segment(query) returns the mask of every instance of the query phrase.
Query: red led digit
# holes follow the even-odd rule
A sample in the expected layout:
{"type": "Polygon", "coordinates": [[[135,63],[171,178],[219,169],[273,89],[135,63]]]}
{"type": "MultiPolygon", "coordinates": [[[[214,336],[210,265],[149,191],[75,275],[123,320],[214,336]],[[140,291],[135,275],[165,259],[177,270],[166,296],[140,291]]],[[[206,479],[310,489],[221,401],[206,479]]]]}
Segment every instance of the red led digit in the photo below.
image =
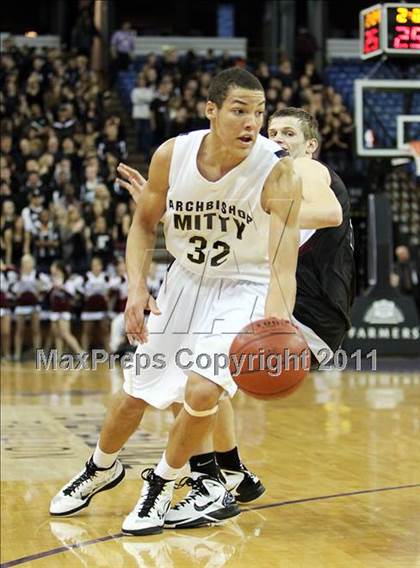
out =
{"type": "Polygon", "coordinates": [[[398,49],[403,49],[409,47],[410,35],[410,27],[408,26],[399,25],[395,27],[395,31],[399,34],[393,39],[393,48],[398,49]]]}
{"type": "Polygon", "coordinates": [[[420,26],[414,26],[411,28],[410,41],[410,45],[409,47],[413,49],[420,49],[420,26]]]}
{"type": "Polygon", "coordinates": [[[379,43],[378,30],[377,28],[373,28],[365,31],[364,53],[368,53],[379,49],[379,43]]]}

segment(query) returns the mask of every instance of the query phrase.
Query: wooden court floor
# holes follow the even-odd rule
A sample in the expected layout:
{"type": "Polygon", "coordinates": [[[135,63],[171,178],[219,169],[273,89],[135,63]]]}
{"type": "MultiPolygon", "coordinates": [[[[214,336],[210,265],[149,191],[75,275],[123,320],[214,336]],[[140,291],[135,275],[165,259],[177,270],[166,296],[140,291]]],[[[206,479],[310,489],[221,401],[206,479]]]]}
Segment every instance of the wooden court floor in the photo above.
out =
{"type": "Polygon", "coordinates": [[[312,374],[298,391],[283,400],[262,403],[239,394],[235,401],[241,452],[245,463],[261,477],[268,489],[261,499],[244,508],[241,516],[222,526],[181,531],[165,531],[163,535],[141,538],[121,536],[121,522],[138,498],[140,470],[157,462],[162,451],[172,419],[170,413],[149,411],[142,430],[134,435],[121,456],[128,468],[127,477],[120,486],[93,499],[90,507],[75,517],[59,519],[48,517],[49,500],[69,478],[79,471],[95,445],[105,407],[111,394],[121,387],[120,371],[36,371],[27,364],[2,364],[2,496],[1,564],[3,568],[20,565],[43,568],[111,567],[116,568],[217,568],[222,567],[341,568],[420,568],[420,373],[401,373],[325,372],[312,374]]]}

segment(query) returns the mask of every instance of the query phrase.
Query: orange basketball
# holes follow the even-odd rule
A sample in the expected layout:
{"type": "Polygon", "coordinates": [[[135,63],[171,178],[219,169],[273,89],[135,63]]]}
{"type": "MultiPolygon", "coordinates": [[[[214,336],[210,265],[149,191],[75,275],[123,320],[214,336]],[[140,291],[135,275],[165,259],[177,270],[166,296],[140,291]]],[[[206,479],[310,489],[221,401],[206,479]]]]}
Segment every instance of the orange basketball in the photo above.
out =
{"type": "Polygon", "coordinates": [[[288,321],[275,318],[268,318],[252,322],[243,328],[233,341],[230,348],[230,372],[238,387],[247,394],[260,399],[269,399],[287,396],[296,390],[309,371],[311,358],[310,350],[299,328],[288,321]]]}

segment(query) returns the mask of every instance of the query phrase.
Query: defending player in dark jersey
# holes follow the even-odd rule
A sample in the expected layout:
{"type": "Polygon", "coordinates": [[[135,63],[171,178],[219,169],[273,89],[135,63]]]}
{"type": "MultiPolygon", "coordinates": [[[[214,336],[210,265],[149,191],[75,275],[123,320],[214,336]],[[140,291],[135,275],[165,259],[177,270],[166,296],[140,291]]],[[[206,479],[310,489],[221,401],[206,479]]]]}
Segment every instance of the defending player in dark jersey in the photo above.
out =
{"type": "MultiPolygon", "coordinates": [[[[348,192],[341,178],[326,165],[314,160],[314,176],[328,176],[330,189],[335,195],[342,209],[342,222],[337,226],[320,227],[308,229],[311,224],[309,220],[318,211],[324,216],[328,207],[323,195],[307,192],[311,185],[303,183],[303,197],[300,215],[301,235],[297,272],[297,296],[294,313],[297,320],[311,329],[327,345],[320,347],[321,353],[319,358],[323,361],[327,360],[328,348],[333,352],[340,346],[346,331],[350,326],[349,314],[354,295],[354,285],[353,234],[350,215],[350,204],[348,192]]],[[[318,153],[320,138],[317,121],[314,117],[302,109],[290,107],[275,113],[270,117],[268,127],[268,136],[290,154],[297,164],[305,158],[311,158],[318,153]]]]}

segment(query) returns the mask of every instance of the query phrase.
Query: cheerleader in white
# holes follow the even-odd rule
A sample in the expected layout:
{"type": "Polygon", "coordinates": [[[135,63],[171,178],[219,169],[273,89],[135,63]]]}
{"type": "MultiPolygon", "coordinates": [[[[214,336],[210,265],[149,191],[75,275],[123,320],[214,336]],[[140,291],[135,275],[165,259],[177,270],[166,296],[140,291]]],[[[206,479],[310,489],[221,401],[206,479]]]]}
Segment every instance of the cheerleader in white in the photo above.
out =
{"type": "Polygon", "coordinates": [[[48,293],[50,308],[50,317],[52,324],[52,329],[58,352],[62,352],[64,342],[74,353],[80,353],[82,349],[76,337],[72,334],[71,327],[71,313],[73,309],[73,303],[76,292],[77,281],[69,278],[64,264],[60,261],[54,261],[51,266],[50,271],[51,275],[50,286],[48,293]]]}
{"type": "Polygon", "coordinates": [[[31,335],[33,342],[33,347],[35,350],[41,348],[40,317],[40,310],[41,295],[44,288],[44,284],[35,269],[35,263],[32,255],[23,255],[21,262],[20,274],[15,284],[12,285],[11,290],[15,297],[15,314],[16,320],[14,354],[14,360],[21,361],[23,341],[25,330],[25,325],[27,318],[30,318],[31,328],[31,335]]]}
{"type": "Polygon", "coordinates": [[[16,272],[10,269],[0,260],[0,310],[1,332],[1,357],[7,359],[11,359],[11,340],[12,308],[11,286],[16,282],[17,276],[16,272]]]}
{"type": "Polygon", "coordinates": [[[111,313],[111,332],[110,347],[112,352],[117,351],[119,347],[124,341],[126,337],[125,331],[124,312],[128,293],[127,288],[128,284],[126,270],[125,262],[122,257],[118,262],[116,269],[117,275],[111,280],[110,284],[111,296],[114,300],[113,309],[111,313]]]}
{"type": "Polygon", "coordinates": [[[81,314],[82,328],[82,334],[81,341],[83,350],[88,352],[92,340],[101,339],[104,348],[109,352],[109,321],[108,317],[109,301],[109,293],[110,285],[108,276],[103,270],[103,265],[100,258],[94,257],[91,262],[91,270],[87,273],[82,282],[79,289],[82,294],[84,299],[83,306],[83,310],[81,314]]]}

